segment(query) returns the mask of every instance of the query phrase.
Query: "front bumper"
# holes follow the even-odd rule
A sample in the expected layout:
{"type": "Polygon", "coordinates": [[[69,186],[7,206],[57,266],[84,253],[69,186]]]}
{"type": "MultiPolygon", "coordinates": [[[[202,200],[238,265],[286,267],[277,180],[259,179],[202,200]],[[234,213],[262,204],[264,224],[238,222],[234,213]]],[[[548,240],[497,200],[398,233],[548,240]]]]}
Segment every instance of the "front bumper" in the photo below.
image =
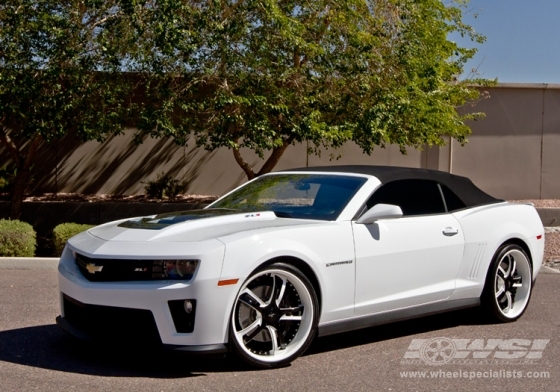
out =
{"type": "Polygon", "coordinates": [[[64,330],[77,338],[86,339],[98,338],[133,342],[137,344],[147,345],[155,343],[169,349],[198,353],[221,354],[227,351],[228,329],[229,314],[239,285],[217,286],[223,258],[223,251],[203,259],[195,276],[190,282],[172,281],[117,282],[91,282],[84,278],[74,261],[72,253],[75,249],[65,248],[59,266],[59,283],[61,307],[61,315],[57,319],[57,324],[64,330]],[[191,332],[178,332],[170,306],[170,302],[188,300],[196,301],[196,311],[191,332]]]}
{"type": "MultiPolygon", "coordinates": [[[[183,352],[191,354],[212,355],[223,355],[228,353],[230,348],[225,344],[204,345],[194,346],[186,346],[162,344],[161,346],[163,349],[183,352]]],[[[81,330],[76,328],[60,315],[56,319],[56,324],[63,330],[70,335],[78,339],[88,341],[94,341],[98,340],[98,337],[87,333],[81,330]]]]}

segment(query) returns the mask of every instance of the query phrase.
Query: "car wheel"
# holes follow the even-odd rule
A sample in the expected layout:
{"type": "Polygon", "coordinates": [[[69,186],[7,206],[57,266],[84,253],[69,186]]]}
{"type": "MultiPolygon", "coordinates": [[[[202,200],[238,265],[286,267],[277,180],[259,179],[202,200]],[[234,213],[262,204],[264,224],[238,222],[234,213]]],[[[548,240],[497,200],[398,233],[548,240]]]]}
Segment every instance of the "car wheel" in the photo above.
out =
{"type": "Polygon", "coordinates": [[[525,311],[529,302],[532,290],[532,268],[528,257],[524,250],[517,245],[512,244],[508,244],[503,246],[499,249],[494,257],[487,277],[482,299],[485,306],[491,315],[501,321],[508,322],[517,320],[525,311]]]}
{"type": "Polygon", "coordinates": [[[317,296],[312,285],[302,272],[293,266],[281,263],[276,263],[259,270],[246,280],[240,289],[235,302],[231,317],[230,340],[233,350],[244,360],[253,366],[264,368],[269,368],[287,365],[302,354],[311,343],[314,337],[318,321],[318,301],[317,296]]]}

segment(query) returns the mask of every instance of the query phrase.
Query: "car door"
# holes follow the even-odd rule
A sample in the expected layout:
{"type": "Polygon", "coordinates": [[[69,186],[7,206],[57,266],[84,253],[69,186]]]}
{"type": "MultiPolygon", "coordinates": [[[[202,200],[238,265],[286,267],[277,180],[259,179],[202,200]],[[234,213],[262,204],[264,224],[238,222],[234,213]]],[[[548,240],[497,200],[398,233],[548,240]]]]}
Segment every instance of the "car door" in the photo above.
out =
{"type": "Polygon", "coordinates": [[[459,222],[447,210],[440,185],[436,181],[420,180],[399,180],[384,185],[375,192],[367,203],[368,208],[380,203],[399,205],[403,211],[403,217],[394,219],[383,219],[368,225],[353,223],[356,263],[355,315],[365,315],[424,304],[447,299],[455,288],[455,281],[463,254],[464,238],[459,222]]]}

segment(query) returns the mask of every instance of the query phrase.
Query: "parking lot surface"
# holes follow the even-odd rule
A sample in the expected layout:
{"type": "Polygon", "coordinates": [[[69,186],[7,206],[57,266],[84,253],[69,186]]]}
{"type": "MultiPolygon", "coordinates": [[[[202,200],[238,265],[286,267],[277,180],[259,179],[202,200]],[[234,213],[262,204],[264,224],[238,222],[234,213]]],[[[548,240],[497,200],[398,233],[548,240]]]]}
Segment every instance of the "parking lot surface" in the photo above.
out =
{"type": "Polygon", "coordinates": [[[483,391],[526,390],[557,391],[560,380],[560,337],[560,274],[540,274],[528,310],[519,321],[507,324],[489,324],[476,308],[406,321],[317,339],[307,353],[288,367],[271,370],[256,370],[249,368],[234,357],[224,359],[194,358],[175,353],[143,350],[141,341],[136,348],[102,344],[84,344],[66,335],[53,323],[59,312],[56,270],[19,270],[0,270],[0,391],[287,391],[351,391],[356,390],[389,391],[479,390],[483,391]]]}

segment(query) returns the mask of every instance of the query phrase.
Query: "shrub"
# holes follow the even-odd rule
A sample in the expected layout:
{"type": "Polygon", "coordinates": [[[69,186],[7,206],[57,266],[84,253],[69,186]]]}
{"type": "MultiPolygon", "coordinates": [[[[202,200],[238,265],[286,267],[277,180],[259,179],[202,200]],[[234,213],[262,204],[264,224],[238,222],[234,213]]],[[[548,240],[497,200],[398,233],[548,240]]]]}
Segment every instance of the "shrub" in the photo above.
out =
{"type": "Polygon", "coordinates": [[[36,243],[36,234],[32,226],[27,223],[17,220],[8,220],[0,219],[0,256],[5,257],[33,257],[35,253],[36,243]]]}
{"type": "Polygon", "coordinates": [[[83,224],[69,223],[64,223],[56,226],[53,230],[53,242],[55,249],[56,255],[61,255],[65,245],[68,239],[82,232],[94,227],[94,225],[83,224]]]}
{"type": "MultiPolygon", "coordinates": [[[[17,168],[13,165],[6,165],[0,168],[0,193],[11,193],[15,184],[15,180],[17,175],[17,168]]],[[[27,185],[31,184],[34,180],[34,168],[32,165],[30,175],[27,182],[27,185]]]]}
{"type": "Polygon", "coordinates": [[[155,198],[159,199],[168,198],[172,198],[176,197],[179,193],[183,192],[186,187],[186,183],[181,183],[176,179],[172,178],[171,175],[163,173],[157,175],[157,179],[154,181],[149,181],[145,183],[145,191],[146,195],[150,198],[155,198]]]}
{"type": "Polygon", "coordinates": [[[13,185],[16,173],[15,169],[11,170],[8,166],[4,166],[0,168],[0,192],[11,192],[13,185]]]}

